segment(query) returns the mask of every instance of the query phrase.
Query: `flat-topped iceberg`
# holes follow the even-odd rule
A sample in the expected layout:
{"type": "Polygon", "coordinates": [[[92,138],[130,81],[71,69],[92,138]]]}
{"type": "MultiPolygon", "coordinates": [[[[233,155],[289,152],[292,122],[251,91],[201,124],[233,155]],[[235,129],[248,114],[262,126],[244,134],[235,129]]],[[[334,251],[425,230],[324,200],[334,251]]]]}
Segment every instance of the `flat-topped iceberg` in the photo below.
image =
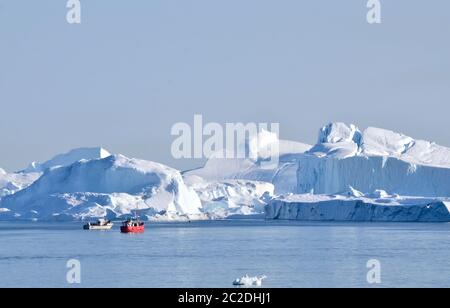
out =
{"type": "Polygon", "coordinates": [[[385,193],[378,192],[370,196],[360,196],[360,197],[337,195],[314,195],[310,194],[296,195],[292,195],[276,198],[270,201],[266,208],[266,218],[271,219],[313,221],[361,221],[384,222],[450,222],[450,199],[444,200],[413,197],[390,196],[385,193]]]}

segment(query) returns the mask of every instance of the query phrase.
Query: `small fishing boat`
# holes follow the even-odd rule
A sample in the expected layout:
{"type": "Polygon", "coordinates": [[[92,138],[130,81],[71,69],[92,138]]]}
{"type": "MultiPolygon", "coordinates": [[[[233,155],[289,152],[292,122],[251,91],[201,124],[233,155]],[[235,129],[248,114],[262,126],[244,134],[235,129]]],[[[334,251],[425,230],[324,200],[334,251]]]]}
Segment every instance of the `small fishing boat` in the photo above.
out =
{"type": "Polygon", "coordinates": [[[123,222],[121,228],[120,227],[121,233],[143,233],[145,229],[145,227],[144,222],[143,222],[136,218],[132,218],[134,219],[129,219],[123,222]]]}
{"type": "Polygon", "coordinates": [[[82,227],[86,230],[108,230],[112,229],[113,225],[113,224],[111,221],[103,219],[100,219],[96,222],[92,223],[90,222],[83,226],[85,227],[82,227]]]}

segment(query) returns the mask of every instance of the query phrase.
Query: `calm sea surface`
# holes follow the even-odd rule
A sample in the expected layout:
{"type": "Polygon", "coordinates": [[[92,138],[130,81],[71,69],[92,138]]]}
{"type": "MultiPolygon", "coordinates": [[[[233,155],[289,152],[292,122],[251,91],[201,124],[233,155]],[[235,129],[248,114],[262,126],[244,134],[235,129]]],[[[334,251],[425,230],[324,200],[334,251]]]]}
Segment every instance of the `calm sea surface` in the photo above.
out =
{"type": "Polygon", "coordinates": [[[75,287],[66,281],[68,259],[78,259],[81,265],[81,287],[230,287],[233,280],[244,275],[267,275],[265,287],[374,287],[367,283],[366,275],[369,270],[366,266],[368,259],[378,259],[381,265],[381,287],[450,287],[450,224],[318,223],[259,221],[244,221],[236,220],[183,223],[169,223],[147,224],[145,233],[138,235],[119,234],[118,222],[112,231],[83,231],[81,223],[0,222],[0,287],[75,287]]]}

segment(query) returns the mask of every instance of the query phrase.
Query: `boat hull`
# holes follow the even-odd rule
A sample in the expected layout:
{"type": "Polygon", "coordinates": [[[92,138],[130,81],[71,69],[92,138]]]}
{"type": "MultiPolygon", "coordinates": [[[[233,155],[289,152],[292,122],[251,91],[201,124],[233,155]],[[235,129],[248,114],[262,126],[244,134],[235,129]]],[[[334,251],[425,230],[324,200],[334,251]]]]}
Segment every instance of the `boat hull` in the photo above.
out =
{"type": "Polygon", "coordinates": [[[109,224],[111,225],[98,226],[92,225],[85,225],[84,228],[86,230],[111,230],[113,226],[113,224],[109,224]]]}
{"type": "Polygon", "coordinates": [[[121,226],[120,231],[121,229],[121,233],[143,233],[145,229],[144,225],[140,226],[121,226]]]}

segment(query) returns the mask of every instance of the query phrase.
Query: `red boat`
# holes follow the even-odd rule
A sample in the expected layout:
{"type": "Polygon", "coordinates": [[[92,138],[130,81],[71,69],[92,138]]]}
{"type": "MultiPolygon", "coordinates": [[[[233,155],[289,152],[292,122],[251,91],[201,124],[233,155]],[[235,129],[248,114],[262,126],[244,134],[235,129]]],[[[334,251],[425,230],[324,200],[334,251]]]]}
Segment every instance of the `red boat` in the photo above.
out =
{"type": "Polygon", "coordinates": [[[120,227],[121,233],[143,233],[145,229],[145,227],[144,222],[140,221],[137,219],[127,219],[129,220],[123,222],[121,228],[120,227]]]}

